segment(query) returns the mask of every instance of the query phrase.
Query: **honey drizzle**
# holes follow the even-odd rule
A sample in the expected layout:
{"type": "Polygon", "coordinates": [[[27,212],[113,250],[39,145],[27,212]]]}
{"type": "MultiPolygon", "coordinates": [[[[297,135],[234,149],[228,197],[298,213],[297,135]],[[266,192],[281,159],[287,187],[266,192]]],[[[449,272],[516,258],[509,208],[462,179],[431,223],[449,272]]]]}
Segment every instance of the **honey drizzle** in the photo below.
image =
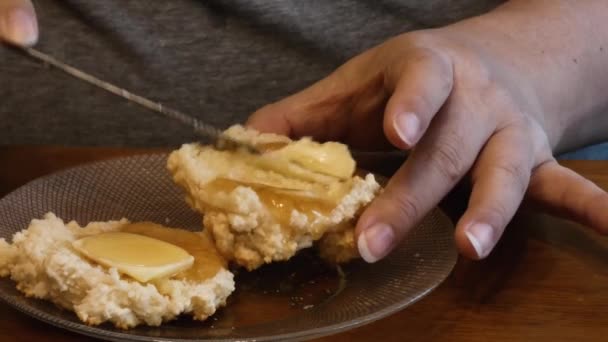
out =
{"type": "Polygon", "coordinates": [[[252,188],[257,194],[260,200],[269,211],[272,216],[279,222],[284,229],[289,229],[292,211],[296,210],[304,214],[308,217],[309,222],[313,222],[315,217],[318,215],[328,216],[338,203],[330,203],[326,201],[320,201],[317,199],[300,196],[296,194],[290,195],[279,193],[272,188],[261,185],[248,184],[230,179],[222,178],[218,178],[205,185],[209,193],[230,192],[239,186],[244,186],[252,188]]]}

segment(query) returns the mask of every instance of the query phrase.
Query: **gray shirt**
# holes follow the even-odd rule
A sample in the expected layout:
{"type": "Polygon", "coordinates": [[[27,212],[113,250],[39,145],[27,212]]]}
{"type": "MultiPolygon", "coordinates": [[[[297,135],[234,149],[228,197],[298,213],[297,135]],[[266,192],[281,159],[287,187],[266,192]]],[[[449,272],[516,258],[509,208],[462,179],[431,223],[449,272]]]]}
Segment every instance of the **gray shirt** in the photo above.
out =
{"type": "MultiPolygon", "coordinates": [[[[96,76],[201,118],[220,127],[243,121],[254,109],[297,91],[323,77],[351,57],[395,35],[413,30],[440,26],[489,11],[503,1],[497,0],[217,0],[175,0],[171,1],[123,0],[35,0],[41,33],[38,48],[96,76]]],[[[0,47],[0,144],[50,144],[128,146],[173,146],[196,139],[191,130],[179,123],[173,122],[48,68],[5,47],[0,47]]]]}

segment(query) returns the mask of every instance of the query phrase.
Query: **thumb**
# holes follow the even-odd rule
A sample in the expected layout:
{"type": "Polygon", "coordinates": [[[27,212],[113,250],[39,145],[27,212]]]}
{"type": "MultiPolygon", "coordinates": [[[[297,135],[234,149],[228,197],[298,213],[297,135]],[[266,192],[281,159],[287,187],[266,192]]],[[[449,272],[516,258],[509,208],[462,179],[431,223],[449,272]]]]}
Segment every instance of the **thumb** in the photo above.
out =
{"type": "Polygon", "coordinates": [[[2,0],[0,3],[0,39],[12,44],[22,46],[30,46],[35,44],[38,39],[38,26],[35,11],[31,1],[27,0],[2,0]]]}
{"type": "MultiPolygon", "coordinates": [[[[354,112],[361,108],[363,102],[378,96],[379,91],[370,89],[370,83],[373,83],[373,71],[366,67],[368,61],[372,56],[371,50],[354,58],[323,79],[303,90],[279,101],[265,106],[253,113],[249,118],[246,124],[250,127],[263,132],[269,132],[287,135],[293,137],[310,136],[319,140],[337,140],[343,138],[346,133],[354,112]]],[[[382,86],[380,79],[379,84],[374,86],[382,86]]]]}
{"type": "Polygon", "coordinates": [[[560,165],[555,161],[550,161],[539,166],[534,172],[526,195],[532,203],[537,204],[550,213],[579,223],[587,226],[602,234],[608,234],[608,193],[589,180],[569,169],[560,165]]]}

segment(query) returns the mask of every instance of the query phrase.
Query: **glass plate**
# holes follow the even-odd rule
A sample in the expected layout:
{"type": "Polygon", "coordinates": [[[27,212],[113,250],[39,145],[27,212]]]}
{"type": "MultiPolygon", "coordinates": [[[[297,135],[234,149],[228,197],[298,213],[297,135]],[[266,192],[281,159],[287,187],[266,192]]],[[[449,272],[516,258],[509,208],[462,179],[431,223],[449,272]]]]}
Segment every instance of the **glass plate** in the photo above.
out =
{"type": "MultiPolygon", "coordinates": [[[[372,322],[402,309],[422,298],[441,283],[451,271],[457,259],[453,238],[453,224],[439,209],[434,209],[393,254],[380,262],[371,265],[358,261],[343,267],[344,277],[338,277],[335,269],[329,269],[304,253],[288,263],[267,266],[253,273],[241,272],[236,277],[237,291],[230,297],[228,306],[204,322],[193,321],[189,316],[155,327],[139,327],[129,330],[119,330],[110,325],[88,326],[80,322],[76,315],[45,301],[27,298],[15,289],[15,284],[8,278],[0,279],[0,298],[22,312],[53,325],[85,335],[112,341],[199,341],[214,340],[229,341],[253,339],[257,341],[284,340],[300,340],[332,334],[372,322]]],[[[182,191],[173,183],[165,167],[167,154],[149,154],[92,163],[63,171],[32,181],[0,200],[0,236],[10,241],[14,233],[27,227],[32,218],[40,218],[50,210],[66,221],[75,220],[82,224],[92,221],[116,220],[125,217],[133,221],[144,220],[192,230],[201,229],[201,217],[186,205],[182,191]]]]}

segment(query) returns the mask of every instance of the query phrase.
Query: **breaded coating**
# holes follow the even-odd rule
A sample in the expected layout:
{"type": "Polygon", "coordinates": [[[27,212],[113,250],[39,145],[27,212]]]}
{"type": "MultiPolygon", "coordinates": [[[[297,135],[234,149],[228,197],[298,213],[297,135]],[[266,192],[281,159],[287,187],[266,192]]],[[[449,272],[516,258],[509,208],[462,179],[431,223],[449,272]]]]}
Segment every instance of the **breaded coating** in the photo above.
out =
{"type": "MultiPolygon", "coordinates": [[[[225,133],[264,150],[270,150],[261,157],[238,151],[219,151],[212,147],[198,144],[186,144],[169,155],[167,166],[177,184],[185,190],[187,203],[197,211],[204,215],[203,224],[224,257],[250,270],[271,262],[288,260],[301,249],[310,247],[320,239],[321,254],[331,261],[344,262],[358,256],[353,240],[353,228],[358,214],[379,192],[380,186],[372,173],[363,177],[355,176],[352,172],[345,177],[339,177],[341,165],[334,165],[331,174],[325,174],[317,161],[315,171],[308,170],[307,160],[285,162],[280,150],[286,146],[292,147],[296,142],[279,135],[258,133],[235,125],[225,133]]],[[[303,151],[290,149],[302,156],[324,147],[307,141],[303,151]]],[[[338,148],[331,146],[330,152],[336,150],[342,154],[336,157],[336,163],[346,159],[338,148]]]]}

